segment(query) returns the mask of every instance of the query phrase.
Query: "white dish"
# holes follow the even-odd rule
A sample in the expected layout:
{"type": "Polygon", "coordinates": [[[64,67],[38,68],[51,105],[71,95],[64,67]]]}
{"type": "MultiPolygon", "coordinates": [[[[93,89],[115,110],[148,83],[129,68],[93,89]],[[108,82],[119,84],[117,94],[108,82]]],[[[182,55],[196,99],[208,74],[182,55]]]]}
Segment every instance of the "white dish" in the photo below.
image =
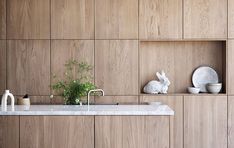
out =
{"type": "Polygon", "coordinates": [[[208,91],[209,92],[215,94],[216,94],[220,92],[222,88],[222,83],[209,83],[209,85],[208,83],[206,87],[208,91]]]}
{"type": "Polygon", "coordinates": [[[200,88],[192,87],[188,87],[188,92],[192,94],[198,94],[200,92],[200,88]]]}
{"type": "Polygon", "coordinates": [[[206,85],[209,83],[218,83],[219,79],[218,80],[218,75],[216,71],[210,67],[206,66],[204,66],[197,68],[194,72],[192,78],[192,82],[195,87],[199,87],[201,92],[207,92],[206,85]]]}

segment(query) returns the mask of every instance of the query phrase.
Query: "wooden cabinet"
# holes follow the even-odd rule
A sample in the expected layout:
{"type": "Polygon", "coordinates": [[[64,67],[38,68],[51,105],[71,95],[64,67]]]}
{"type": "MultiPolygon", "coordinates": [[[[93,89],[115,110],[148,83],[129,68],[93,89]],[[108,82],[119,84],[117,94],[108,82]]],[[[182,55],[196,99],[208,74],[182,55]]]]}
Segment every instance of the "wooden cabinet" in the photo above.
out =
{"type": "Polygon", "coordinates": [[[177,38],[182,38],[182,0],[140,0],[139,3],[139,35],[140,39],[159,39],[164,38],[168,39],[170,38],[174,38],[179,39],[177,38]]]}
{"type": "Polygon", "coordinates": [[[140,101],[141,103],[146,102],[151,102],[158,101],[168,105],[175,111],[175,115],[174,116],[170,116],[170,148],[183,148],[183,96],[154,96],[146,95],[140,97],[140,101]]]}
{"type": "Polygon", "coordinates": [[[184,148],[227,148],[227,97],[225,96],[216,96],[212,95],[214,96],[185,96],[184,99],[184,148]]]}
{"type": "Polygon", "coordinates": [[[94,37],[94,0],[51,0],[51,38],[54,39],[93,39],[94,37]]]}
{"type": "Polygon", "coordinates": [[[6,0],[0,0],[0,39],[6,39],[6,0]]]}
{"type": "Polygon", "coordinates": [[[50,37],[50,0],[7,0],[7,38],[10,39],[49,39],[50,37]]]}
{"type": "Polygon", "coordinates": [[[165,116],[95,116],[95,148],[169,148],[169,117],[165,116]]]}
{"type": "Polygon", "coordinates": [[[11,90],[13,94],[18,95],[23,95],[27,93],[31,95],[50,95],[50,89],[49,87],[50,83],[50,40],[8,40],[7,43],[7,87],[11,90]]]}
{"type": "Polygon", "coordinates": [[[0,147],[3,148],[19,148],[19,116],[0,116],[0,147]]]}
{"type": "Polygon", "coordinates": [[[0,92],[4,92],[4,91],[6,88],[6,41],[4,40],[0,40],[0,64],[1,62],[0,67],[0,92]]]}
{"type": "Polygon", "coordinates": [[[20,119],[20,147],[23,148],[94,148],[94,116],[21,116],[20,119]]]}
{"type": "Polygon", "coordinates": [[[117,95],[138,95],[138,40],[96,40],[95,43],[95,82],[97,86],[104,89],[106,95],[112,95],[110,96],[117,95]]]}
{"type": "Polygon", "coordinates": [[[228,59],[227,62],[228,76],[227,74],[228,78],[228,94],[230,95],[234,95],[234,71],[233,67],[234,63],[234,40],[228,40],[228,44],[227,59],[228,59]]]}
{"type": "Polygon", "coordinates": [[[138,37],[138,0],[98,0],[96,1],[95,2],[95,38],[98,39],[137,39],[138,37]]]}
{"type": "Polygon", "coordinates": [[[233,148],[234,146],[234,96],[228,96],[228,133],[227,131],[228,135],[228,148],[233,148]]]}
{"type": "Polygon", "coordinates": [[[228,0],[228,38],[234,38],[234,27],[233,29],[234,23],[234,0],[228,0]]]}
{"type": "Polygon", "coordinates": [[[227,38],[227,0],[184,0],[184,21],[183,19],[184,25],[184,38],[227,38]]]}

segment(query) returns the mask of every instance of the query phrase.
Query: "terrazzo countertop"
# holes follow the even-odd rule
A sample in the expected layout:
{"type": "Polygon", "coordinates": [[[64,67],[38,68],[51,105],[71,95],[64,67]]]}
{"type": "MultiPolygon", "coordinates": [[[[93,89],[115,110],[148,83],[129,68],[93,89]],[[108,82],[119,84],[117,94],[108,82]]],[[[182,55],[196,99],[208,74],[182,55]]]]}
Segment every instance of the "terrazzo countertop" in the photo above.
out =
{"type": "Polygon", "coordinates": [[[75,105],[33,105],[29,106],[17,105],[12,108],[9,106],[7,107],[7,111],[0,107],[0,115],[62,115],[93,115],[143,115],[148,115],[152,116],[153,115],[157,115],[161,116],[163,115],[167,116],[174,115],[174,111],[167,105],[115,105],[90,105],[89,107],[86,105],[81,106],[75,105]]]}

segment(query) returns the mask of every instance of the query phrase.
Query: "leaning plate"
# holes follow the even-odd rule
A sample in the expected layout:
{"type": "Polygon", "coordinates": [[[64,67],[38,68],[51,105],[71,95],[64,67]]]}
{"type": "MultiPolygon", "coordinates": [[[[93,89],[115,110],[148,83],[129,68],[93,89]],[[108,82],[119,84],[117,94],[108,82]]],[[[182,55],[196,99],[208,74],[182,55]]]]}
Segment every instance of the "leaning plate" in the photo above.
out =
{"type": "Polygon", "coordinates": [[[194,71],[192,78],[192,82],[195,87],[199,87],[201,92],[207,92],[206,85],[209,83],[218,83],[219,79],[218,81],[218,75],[216,71],[210,67],[203,66],[198,68],[194,71]]]}

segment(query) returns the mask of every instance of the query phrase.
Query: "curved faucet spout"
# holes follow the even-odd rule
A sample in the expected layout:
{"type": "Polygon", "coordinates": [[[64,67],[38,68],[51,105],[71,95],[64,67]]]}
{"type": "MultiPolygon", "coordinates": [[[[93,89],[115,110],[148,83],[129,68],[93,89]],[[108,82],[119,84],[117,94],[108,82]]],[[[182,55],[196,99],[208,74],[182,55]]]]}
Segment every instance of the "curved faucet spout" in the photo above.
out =
{"type": "Polygon", "coordinates": [[[104,94],[104,90],[100,89],[92,89],[94,90],[90,90],[87,95],[87,104],[89,109],[90,101],[90,94],[93,92],[102,92],[102,96],[106,95],[104,94]]]}

